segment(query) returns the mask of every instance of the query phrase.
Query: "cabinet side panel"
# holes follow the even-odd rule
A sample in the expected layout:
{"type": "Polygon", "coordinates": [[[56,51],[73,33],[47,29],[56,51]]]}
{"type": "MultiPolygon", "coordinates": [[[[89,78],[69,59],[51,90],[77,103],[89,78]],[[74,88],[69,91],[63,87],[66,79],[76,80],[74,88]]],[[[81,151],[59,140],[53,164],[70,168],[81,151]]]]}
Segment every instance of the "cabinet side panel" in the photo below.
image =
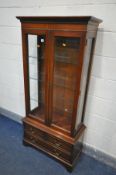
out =
{"type": "Polygon", "coordinates": [[[93,39],[92,38],[88,38],[87,43],[85,50],[84,60],[83,65],[81,78],[80,89],[80,95],[77,106],[77,111],[76,120],[75,129],[77,130],[78,127],[82,120],[82,116],[83,110],[84,104],[83,106],[84,102],[86,89],[86,86],[88,82],[87,83],[88,73],[90,63],[91,59],[90,61],[90,57],[92,50],[92,43],[93,39]]]}

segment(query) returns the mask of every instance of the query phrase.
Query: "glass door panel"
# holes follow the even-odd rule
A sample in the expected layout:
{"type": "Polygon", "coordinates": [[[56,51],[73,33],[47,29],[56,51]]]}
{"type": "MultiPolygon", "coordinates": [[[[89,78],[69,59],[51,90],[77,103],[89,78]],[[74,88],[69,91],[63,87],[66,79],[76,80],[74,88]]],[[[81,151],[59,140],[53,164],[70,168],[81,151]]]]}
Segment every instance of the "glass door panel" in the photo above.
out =
{"type": "Polygon", "coordinates": [[[28,37],[28,55],[29,73],[29,87],[30,105],[30,115],[37,118],[41,120],[44,120],[45,112],[45,36],[43,35],[33,35],[29,34],[28,37]]]}
{"type": "Polygon", "coordinates": [[[72,37],[56,36],[54,39],[55,48],[54,49],[54,64],[53,83],[53,110],[52,123],[58,127],[62,128],[62,129],[70,131],[71,129],[71,125],[73,110],[74,99],[76,87],[77,77],[77,71],[79,63],[79,56],[80,38],[78,37],[72,37]]]}

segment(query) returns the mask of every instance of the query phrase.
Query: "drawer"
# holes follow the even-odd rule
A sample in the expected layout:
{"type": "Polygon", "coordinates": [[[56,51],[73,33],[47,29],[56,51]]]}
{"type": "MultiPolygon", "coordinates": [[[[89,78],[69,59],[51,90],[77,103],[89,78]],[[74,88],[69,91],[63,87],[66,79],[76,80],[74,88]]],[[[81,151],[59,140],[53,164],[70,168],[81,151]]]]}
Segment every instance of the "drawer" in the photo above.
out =
{"type": "Polygon", "coordinates": [[[71,155],[69,155],[63,152],[62,151],[55,148],[52,148],[51,151],[53,155],[54,153],[54,157],[55,156],[69,162],[71,162],[71,155]]]}
{"type": "Polygon", "coordinates": [[[47,137],[47,133],[44,132],[30,125],[24,124],[24,132],[30,134],[30,135],[34,135],[34,136],[43,138],[47,137]]]}
{"type": "Polygon", "coordinates": [[[25,134],[25,137],[24,137],[27,142],[31,143],[37,147],[41,149],[41,148],[50,153],[56,157],[62,159],[66,161],[71,162],[71,155],[69,155],[62,151],[58,149],[53,146],[49,145],[50,144],[38,138],[31,135],[25,134]]]}
{"type": "Polygon", "coordinates": [[[42,140],[47,142],[52,145],[57,149],[61,149],[68,153],[68,154],[72,154],[71,153],[73,149],[73,145],[70,144],[64,141],[63,140],[51,135],[44,132],[32,126],[25,124],[24,127],[24,132],[25,134],[30,135],[42,140]]]}
{"type": "Polygon", "coordinates": [[[50,135],[48,135],[47,140],[48,142],[54,145],[54,147],[63,149],[64,150],[68,152],[71,152],[73,148],[73,145],[70,144],[60,139],[50,135]]]}

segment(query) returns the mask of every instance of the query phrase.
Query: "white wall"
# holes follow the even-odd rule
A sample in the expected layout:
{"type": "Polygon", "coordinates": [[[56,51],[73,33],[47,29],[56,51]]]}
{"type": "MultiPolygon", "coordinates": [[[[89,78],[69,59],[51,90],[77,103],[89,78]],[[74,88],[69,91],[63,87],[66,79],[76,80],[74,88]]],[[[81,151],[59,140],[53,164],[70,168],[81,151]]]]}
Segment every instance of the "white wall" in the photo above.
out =
{"type": "Polygon", "coordinates": [[[85,143],[112,156],[116,158],[116,24],[115,20],[116,16],[116,0],[55,0],[51,1],[47,0],[1,0],[0,3],[0,107],[1,107],[18,114],[24,116],[25,111],[24,108],[24,100],[23,77],[22,62],[21,41],[21,37],[20,22],[14,17],[20,15],[62,15],[92,15],[102,19],[103,23],[99,27],[96,47],[90,85],[86,113],[86,117],[85,122],[87,126],[87,130],[85,136],[85,143]]]}

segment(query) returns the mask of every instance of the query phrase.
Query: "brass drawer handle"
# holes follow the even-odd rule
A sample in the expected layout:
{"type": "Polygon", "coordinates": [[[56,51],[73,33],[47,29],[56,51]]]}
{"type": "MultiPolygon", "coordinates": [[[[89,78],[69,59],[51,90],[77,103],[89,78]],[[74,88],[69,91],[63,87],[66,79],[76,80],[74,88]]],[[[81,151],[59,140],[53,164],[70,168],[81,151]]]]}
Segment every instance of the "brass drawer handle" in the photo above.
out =
{"type": "Polygon", "coordinates": [[[35,133],[32,129],[31,133],[34,134],[35,133]]]}
{"type": "Polygon", "coordinates": [[[60,147],[62,145],[59,143],[55,143],[56,148],[57,147],[60,147]]]}
{"type": "Polygon", "coordinates": [[[60,156],[60,153],[56,152],[55,153],[56,156],[60,156]]]}
{"type": "Polygon", "coordinates": [[[62,154],[57,151],[59,150],[54,149],[54,153],[56,156],[60,156],[62,154]]]}

